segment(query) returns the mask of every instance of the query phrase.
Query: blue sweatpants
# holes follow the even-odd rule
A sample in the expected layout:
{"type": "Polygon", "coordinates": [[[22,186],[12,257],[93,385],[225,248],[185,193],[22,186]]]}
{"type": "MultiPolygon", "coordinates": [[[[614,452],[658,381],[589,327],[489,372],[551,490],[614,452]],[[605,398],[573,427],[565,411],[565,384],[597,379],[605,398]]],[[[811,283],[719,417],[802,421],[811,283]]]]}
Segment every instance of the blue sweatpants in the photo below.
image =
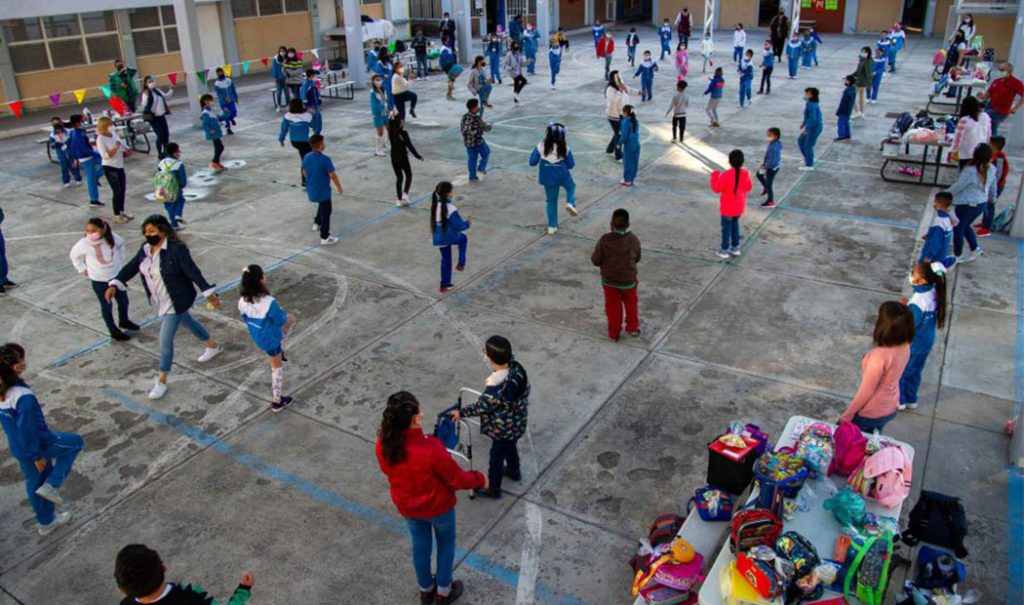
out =
{"type": "MultiPolygon", "coordinates": [[[[440,271],[441,287],[452,287],[452,245],[438,247],[441,256],[440,271]]],[[[458,265],[466,265],[466,255],[468,244],[468,238],[464,233],[460,233],[459,238],[456,245],[458,249],[458,265]]]]}

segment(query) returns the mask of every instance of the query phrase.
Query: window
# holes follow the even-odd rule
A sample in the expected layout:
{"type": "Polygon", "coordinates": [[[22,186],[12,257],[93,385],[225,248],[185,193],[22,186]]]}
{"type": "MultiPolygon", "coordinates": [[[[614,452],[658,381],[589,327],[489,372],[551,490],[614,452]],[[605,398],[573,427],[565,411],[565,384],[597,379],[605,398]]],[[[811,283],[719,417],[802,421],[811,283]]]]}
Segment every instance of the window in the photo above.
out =
{"type": "Polygon", "coordinates": [[[60,15],[40,18],[12,19],[1,21],[3,34],[8,42],[11,58],[15,73],[24,73],[82,65],[111,62],[121,55],[114,14],[110,11],[60,15]]]}
{"type": "Polygon", "coordinates": [[[129,9],[129,21],[132,32],[132,36],[137,56],[157,55],[175,52],[180,50],[173,7],[166,6],[162,7],[150,7],[133,9],[129,9]]]}
{"type": "Polygon", "coordinates": [[[308,0],[231,0],[233,15],[235,19],[251,17],[278,15],[284,13],[305,12],[309,10],[308,0]]]}

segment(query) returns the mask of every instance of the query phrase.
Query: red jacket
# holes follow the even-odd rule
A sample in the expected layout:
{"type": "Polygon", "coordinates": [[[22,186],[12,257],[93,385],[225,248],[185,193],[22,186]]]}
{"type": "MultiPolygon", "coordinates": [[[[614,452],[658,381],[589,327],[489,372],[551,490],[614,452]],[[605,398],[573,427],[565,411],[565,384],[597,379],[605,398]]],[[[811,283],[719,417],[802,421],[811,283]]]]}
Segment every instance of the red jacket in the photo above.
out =
{"type": "Polygon", "coordinates": [[[736,177],[735,168],[724,172],[716,171],[712,172],[710,180],[712,190],[720,195],[720,212],[722,216],[731,217],[738,217],[742,215],[745,209],[747,195],[752,189],[752,184],[749,173],[746,169],[740,168],[738,188],[736,184],[736,177]]]}
{"type": "Polygon", "coordinates": [[[433,436],[425,436],[420,428],[407,430],[405,443],[406,457],[400,462],[392,466],[383,458],[380,439],[376,445],[376,454],[380,468],[389,479],[391,499],[403,517],[424,519],[439,516],[454,507],[456,503],[455,491],[484,487],[485,477],[479,472],[464,471],[452,458],[441,442],[433,436]]]}
{"type": "Polygon", "coordinates": [[[607,54],[613,54],[614,50],[614,39],[608,36],[602,36],[597,45],[596,52],[598,57],[603,57],[607,54]]]}

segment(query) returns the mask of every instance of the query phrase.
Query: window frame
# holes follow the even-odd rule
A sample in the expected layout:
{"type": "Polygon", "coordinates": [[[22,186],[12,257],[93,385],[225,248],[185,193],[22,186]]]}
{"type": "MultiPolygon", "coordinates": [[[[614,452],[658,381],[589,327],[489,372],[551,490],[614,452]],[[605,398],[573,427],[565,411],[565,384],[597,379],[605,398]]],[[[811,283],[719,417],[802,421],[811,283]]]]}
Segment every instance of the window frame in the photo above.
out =
{"type": "MultiPolygon", "coordinates": [[[[87,39],[113,36],[117,40],[118,54],[123,54],[115,17],[113,30],[102,32],[86,33],[81,13],[67,13],[64,15],[74,15],[78,25],[78,33],[70,36],[60,36],[50,37],[42,17],[34,17],[41,35],[39,39],[20,41],[6,40],[9,49],[24,46],[43,44],[46,54],[47,68],[23,71],[14,70],[16,75],[20,75],[38,73],[60,69],[66,69],[88,65],[96,65],[108,61],[92,61],[87,39]],[[55,67],[49,42],[62,42],[76,39],[81,46],[84,63],[77,63],[55,67]]],[[[86,11],[90,13],[100,12],[105,13],[113,11],[86,11]]]]}
{"type": "Polygon", "coordinates": [[[140,27],[131,27],[129,19],[130,32],[134,44],[135,32],[160,31],[163,52],[155,53],[140,54],[136,52],[136,57],[147,57],[164,55],[180,52],[180,38],[177,49],[171,50],[168,44],[167,29],[177,29],[177,22],[167,24],[164,20],[164,15],[163,6],[155,6],[151,7],[137,7],[139,8],[155,10],[157,15],[159,24],[154,26],[140,27]]]}
{"type": "MultiPolygon", "coordinates": [[[[281,10],[278,12],[263,14],[260,4],[260,0],[252,0],[253,9],[255,14],[243,16],[235,16],[234,19],[239,20],[280,16],[310,12],[310,2],[314,0],[303,0],[305,6],[302,10],[288,9],[288,0],[275,0],[281,5],[281,10]]],[[[382,3],[384,0],[377,0],[382,3]]]]}

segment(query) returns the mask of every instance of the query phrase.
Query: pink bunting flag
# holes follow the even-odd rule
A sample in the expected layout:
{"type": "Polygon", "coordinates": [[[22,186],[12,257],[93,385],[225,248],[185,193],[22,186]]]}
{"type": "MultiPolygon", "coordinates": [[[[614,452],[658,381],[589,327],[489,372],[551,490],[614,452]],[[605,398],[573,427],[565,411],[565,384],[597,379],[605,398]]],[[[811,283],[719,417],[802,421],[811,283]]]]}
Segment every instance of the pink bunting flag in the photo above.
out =
{"type": "Polygon", "coordinates": [[[55,93],[50,95],[48,95],[54,108],[59,108],[61,93],[55,93]]]}
{"type": "Polygon", "coordinates": [[[169,81],[172,86],[176,86],[178,75],[176,72],[172,72],[167,75],[169,81]]]}
{"type": "Polygon", "coordinates": [[[298,51],[296,54],[298,59],[300,59],[300,61],[303,57],[303,53],[302,51],[298,51]]]}
{"type": "Polygon", "coordinates": [[[315,70],[319,71],[321,69],[322,65],[319,61],[314,61],[312,64],[312,68],[315,70]]]}
{"type": "Polygon", "coordinates": [[[121,98],[114,96],[109,99],[110,104],[117,113],[121,115],[128,115],[130,112],[130,110],[125,102],[121,98]]]}
{"type": "Polygon", "coordinates": [[[18,118],[20,118],[22,113],[23,102],[19,100],[20,101],[9,102],[8,105],[14,115],[18,118]]]}

